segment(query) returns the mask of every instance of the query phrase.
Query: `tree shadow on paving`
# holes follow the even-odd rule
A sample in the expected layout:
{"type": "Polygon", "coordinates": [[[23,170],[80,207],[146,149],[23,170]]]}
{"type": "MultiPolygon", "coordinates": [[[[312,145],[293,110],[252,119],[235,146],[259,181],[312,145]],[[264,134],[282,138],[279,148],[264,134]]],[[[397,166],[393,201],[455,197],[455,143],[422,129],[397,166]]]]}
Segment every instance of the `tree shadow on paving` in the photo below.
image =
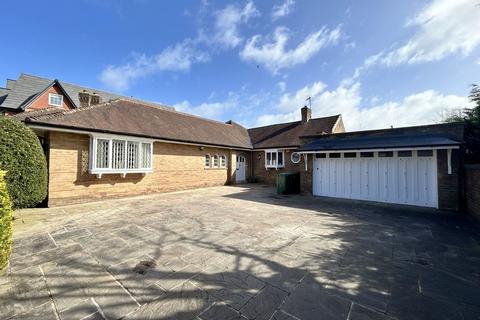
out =
{"type": "MultiPolygon", "coordinates": [[[[95,232],[91,236],[72,239],[56,248],[14,259],[11,264],[12,272],[7,283],[0,285],[0,319],[55,319],[55,312],[62,319],[203,319],[390,319],[390,316],[403,319],[463,319],[478,314],[478,279],[473,269],[479,270],[479,259],[470,251],[455,245],[455,241],[465,241],[464,235],[458,235],[442,223],[430,224],[431,218],[413,219],[411,215],[395,217],[381,212],[365,212],[346,214],[345,209],[331,204],[328,209],[296,200],[286,203],[280,198],[264,204],[280,206],[278,210],[271,208],[272,212],[241,210],[247,217],[232,215],[187,216],[183,219],[176,213],[165,223],[138,225],[138,220],[121,220],[126,226],[114,231],[115,223],[108,227],[112,239],[120,235],[128,239],[117,248],[107,241],[98,243],[91,238],[105,236],[95,232]],[[435,233],[454,243],[438,243],[435,233]],[[306,209],[307,211],[288,213],[283,209],[306,209]]],[[[243,193],[228,196],[249,201],[258,201],[257,196],[243,193]]],[[[101,225],[88,230],[102,230],[101,225]]]]}

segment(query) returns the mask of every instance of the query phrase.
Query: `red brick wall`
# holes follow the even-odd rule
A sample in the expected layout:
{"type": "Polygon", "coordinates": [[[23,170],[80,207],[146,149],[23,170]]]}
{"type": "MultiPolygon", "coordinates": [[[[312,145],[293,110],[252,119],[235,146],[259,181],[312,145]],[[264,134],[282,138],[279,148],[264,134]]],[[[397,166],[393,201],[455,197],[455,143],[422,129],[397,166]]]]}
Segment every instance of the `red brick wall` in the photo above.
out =
{"type": "Polygon", "coordinates": [[[49,101],[49,93],[54,93],[63,95],[63,104],[62,108],[65,109],[71,109],[74,107],[73,106],[68,99],[62,92],[58,86],[53,86],[50,88],[35,100],[26,110],[27,111],[31,111],[41,109],[45,109],[51,107],[53,107],[48,105],[49,101]]]}
{"type": "Polygon", "coordinates": [[[465,185],[466,207],[467,211],[478,219],[480,219],[480,165],[466,165],[465,168],[465,185]]]}

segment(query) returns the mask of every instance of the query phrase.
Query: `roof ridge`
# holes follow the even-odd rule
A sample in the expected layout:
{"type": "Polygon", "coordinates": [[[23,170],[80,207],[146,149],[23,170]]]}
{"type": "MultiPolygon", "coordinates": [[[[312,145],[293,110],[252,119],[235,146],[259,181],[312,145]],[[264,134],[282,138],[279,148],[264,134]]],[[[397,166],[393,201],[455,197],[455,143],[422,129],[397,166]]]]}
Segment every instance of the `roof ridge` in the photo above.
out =
{"type": "MultiPolygon", "coordinates": [[[[276,126],[282,125],[293,124],[299,122],[301,123],[301,120],[296,120],[298,121],[285,122],[273,124],[262,126],[249,128],[246,130],[251,130],[261,128],[271,127],[276,126]]],[[[327,116],[323,117],[311,118],[310,121],[313,120],[317,120],[321,119],[332,118],[341,116],[341,114],[337,114],[335,115],[327,116]]]]}
{"type": "MultiPolygon", "coordinates": [[[[228,126],[232,126],[231,124],[216,120],[206,118],[195,115],[180,111],[177,111],[174,107],[170,107],[170,108],[161,109],[170,112],[195,118],[202,120],[224,125],[228,126]]],[[[144,105],[141,102],[134,101],[123,98],[119,98],[118,100],[122,100],[129,101],[135,103],[144,105]]],[[[146,104],[145,105],[146,106],[154,108],[158,108],[157,106],[146,104]]]]}

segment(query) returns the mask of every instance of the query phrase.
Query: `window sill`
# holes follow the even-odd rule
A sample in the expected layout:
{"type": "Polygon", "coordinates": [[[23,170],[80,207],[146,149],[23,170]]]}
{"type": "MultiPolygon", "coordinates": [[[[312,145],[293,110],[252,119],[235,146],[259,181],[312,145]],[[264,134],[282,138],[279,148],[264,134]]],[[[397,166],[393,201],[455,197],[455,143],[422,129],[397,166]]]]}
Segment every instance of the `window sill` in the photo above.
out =
{"type": "Polygon", "coordinates": [[[140,173],[141,174],[145,174],[152,173],[154,169],[138,169],[122,170],[102,169],[95,169],[93,170],[89,170],[89,173],[92,174],[97,175],[98,178],[100,178],[105,174],[119,174],[123,177],[124,177],[128,174],[136,174],[140,173]]]}
{"type": "Polygon", "coordinates": [[[265,166],[265,169],[278,169],[276,170],[280,169],[282,169],[285,167],[283,166],[265,166]]]}
{"type": "Polygon", "coordinates": [[[212,168],[205,167],[204,170],[225,170],[228,168],[226,167],[212,168]]]}

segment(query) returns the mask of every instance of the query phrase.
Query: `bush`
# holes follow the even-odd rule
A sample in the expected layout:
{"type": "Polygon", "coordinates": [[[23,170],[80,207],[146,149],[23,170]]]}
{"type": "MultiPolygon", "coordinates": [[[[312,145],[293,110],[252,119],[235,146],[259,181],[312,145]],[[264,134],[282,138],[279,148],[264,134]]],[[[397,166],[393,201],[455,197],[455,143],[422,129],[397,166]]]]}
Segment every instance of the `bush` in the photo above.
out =
{"type": "Polygon", "coordinates": [[[7,265],[11,250],[12,244],[12,224],[13,212],[9,196],[6,185],[4,179],[5,172],[0,170],[0,271],[4,269],[7,265]]]}
{"type": "Polygon", "coordinates": [[[19,121],[10,117],[0,116],[0,170],[6,171],[5,180],[10,198],[14,208],[32,207],[42,202],[45,198],[47,194],[47,166],[44,154],[38,138],[32,130],[19,121]]]}

